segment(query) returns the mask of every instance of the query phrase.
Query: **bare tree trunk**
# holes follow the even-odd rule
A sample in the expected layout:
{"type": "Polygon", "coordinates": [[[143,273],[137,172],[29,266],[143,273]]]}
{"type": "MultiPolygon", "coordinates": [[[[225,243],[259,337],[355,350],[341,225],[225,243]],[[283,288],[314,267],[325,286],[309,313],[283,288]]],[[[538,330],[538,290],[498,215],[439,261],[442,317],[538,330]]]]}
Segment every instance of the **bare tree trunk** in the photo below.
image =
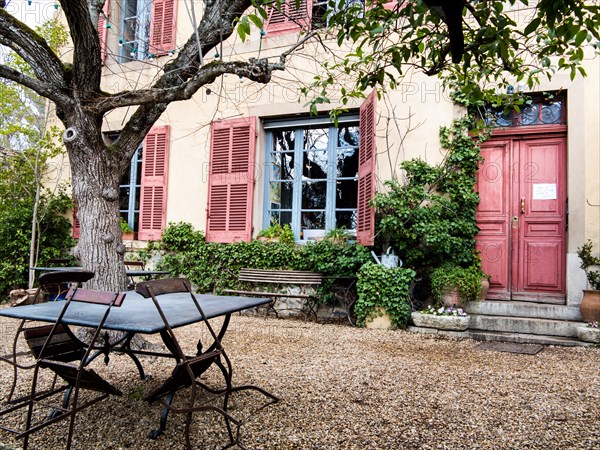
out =
{"type": "Polygon", "coordinates": [[[84,268],[95,272],[95,277],[87,283],[87,287],[108,290],[124,290],[126,286],[126,275],[124,263],[125,250],[119,220],[119,182],[129,157],[108,150],[102,139],[99,125],[90,117],[79,113],[77,120],[68,122],[79,124],[77,128],[69,129],[72,137],[66,142],[71,166],[73,195],[77,206],[77,214],[80,225],[80,235],[74,254],[81,262],[84,268]]]}

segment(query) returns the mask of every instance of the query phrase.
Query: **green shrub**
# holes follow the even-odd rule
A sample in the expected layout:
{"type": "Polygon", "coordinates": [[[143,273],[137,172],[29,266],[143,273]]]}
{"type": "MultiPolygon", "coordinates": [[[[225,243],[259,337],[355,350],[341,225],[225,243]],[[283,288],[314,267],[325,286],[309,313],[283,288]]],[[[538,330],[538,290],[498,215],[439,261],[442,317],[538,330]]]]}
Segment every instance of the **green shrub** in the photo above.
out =
{"type": "Polygon", "coordinates": [[[380,246],[384,249],[391,245],[406,265],[413,268],[423,277],[429,270],[448,262],[458,265],[467,266],[476,263],[475,236],[478,231],[475,218],[479,197],[474,189],[478,165],[481,160],[479,145],[484,138],[476,139],[469,135],[470,119],[464,118],[455,121],[451,127],[441,127],[440,132],[440,143],[448,151],[443,163],[433,166],[420,159],[406,161],[400,164],[405,174],[405,181],[392,180],[386,181],[387,191],[377,193],[372,201],[377,211],[377,234],[380,246]]]}
{"type": "Polygon", "coordinates": [[[263,241],[239,242],[228,244],[206,242],[203,232],[194,230],[190,223],[171,223],[165,229],[161,240],[150,244],[144,259],[148,259],[154,251],[160,253],[160,261],[157,265],[160,269],[183,275],[195,284],[201,292],[219,292],[224,289],[233,289],[244,288],[236,279],[241,268],[306,270],[322,272],[327,278],[320,288],[321,299],[324,301],[330,298],[331,286],[335,277],[346,277],[353,276],[365,262],[370,260],[370,254],[366,248],[358,244],[338,243],[328,240],[312,242],[305,245],[297,245],[293,242],[285,241],[263,241]]]}
{"type": "MultiPolygon", "coordinates": [[[[22,203],[11,208],[0,208],[0,294],[3,298],[12,289],[27,287],[28,283],[29,254],[30,250],[31,224],[33,210],[32,206],[22,203]]],[[[39,252],[36,265],[44,265],[52,258],[66,257],[75,243],[71,236],[71,224],[62,214],[71,203],[67,197],[57,196],[43,199],[42,207],[45,212],[41,219],[39,226],[39,252]]]]}
{"type": "Polygon", "coordinates": [[[395,327],[402,328],[407,326],[410,318],[411,308],[409,297],[409,289],[416,276],[415,270],[404,268],[390,268],[369,262],[363,265],[358,273],[357,290],[358,297],[354,307],[354,311],[357,317],[358,326],[364,326],[366,321],[377,316],[379,307],[385,308],[386,312],[395,327]]]}
{"type": "Polygon", "coordinates": [[[430,277],[432,296],[436,302],[436,306],[441,306],[442,301],[442,297],[448,289],[458,288],[462,302],[474,301],[478,300],[481,288],[481,282],[485,275],[477,265],[473,265],[466,268],[449,264],[445,264],[440,267],[433,270],[430,277]]]}

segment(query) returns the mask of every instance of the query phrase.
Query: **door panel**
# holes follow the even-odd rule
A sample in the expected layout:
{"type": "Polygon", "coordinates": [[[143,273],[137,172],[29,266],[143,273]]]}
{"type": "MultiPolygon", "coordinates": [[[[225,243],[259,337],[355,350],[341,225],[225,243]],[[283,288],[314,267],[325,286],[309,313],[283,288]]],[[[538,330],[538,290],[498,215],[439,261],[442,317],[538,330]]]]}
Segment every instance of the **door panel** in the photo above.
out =
{"type": "Polygon", "coordinates": [[[477,224],[480,229],[477,239],[476,247],[481,256],[485,272],[491,276],[490,285],[490,297],[497,298],[506,298],[509,294],[509,256],[510,249],[509,208],[506,199],[510,197],[511,184],[510,182],[511,164],[510,140],[502,141],[488,141],[482,145],[481,152],[484,160],[480,167],[476,185],[476,189],[480,196],[480,202],[477,211],[477,224]]]}
{"type": "Polygon", "coordinates": [[[566,285],[565,279],[566,191],[566,140],[564,136],[543,138],[518,138],[488,141],[481,149],[484,160],[479,169],[477,187],[481,200],[477,213],[477,223],[480,229],[477,239],[477,247],[481,254],[484,271],[492,276],[489,298],[499,299],[559,303],[564,302],[566,285]],[[491,177],[500,166],[503,171],[499,177],[491,177]]]}

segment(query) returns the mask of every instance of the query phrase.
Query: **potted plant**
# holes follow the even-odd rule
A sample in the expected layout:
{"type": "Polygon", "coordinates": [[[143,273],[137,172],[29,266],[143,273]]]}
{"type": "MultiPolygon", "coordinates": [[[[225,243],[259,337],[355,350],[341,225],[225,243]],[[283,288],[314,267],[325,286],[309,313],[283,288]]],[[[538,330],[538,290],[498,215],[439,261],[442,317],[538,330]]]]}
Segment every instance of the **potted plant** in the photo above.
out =
{"type": "Polygon", "coordinates": [[[582,301],[580,305],[580,309],[583,320],[587,322],[600,322],[600,271],[597,269],[593,269],[593,267],[600,267],[600,257],[596,257],[592,255],[592,243],[589,239],[582,247],[578,248],[577,254],[581,260],[580,267],[585,271],[588,284],[591,289],[584,289],[582,301]]]}
{"type": "Polygon", "coordinates": [[[357,285],[357,299],[353,307],[357,318],[357,324],[369,328],[388,328],[392,327],[401,328],[408,324],[410,315],[409,289],[417,274],[411,269],[403,268],[391,268],[378,264],[367,262],[358,270],[357,285]]]}
{"type": "Polygon", "coordinates": [[[278,241],[284,243],[295,243],[295,238],[293,232],[289,224],[281,225],[278,223],[274,223],[265,229],[260,231],[257,236],[258,240],[267,241],[278,241]]]}
{"type": "Polygon", "coordinates": [[[414,324],[419,327],[434,328],[441,330],[448,330],[463,331],[467,329],[469,325],[470,319],[466,312],[461,308],[455,308],[454,306],[437,308],[430,306],[422,311],[414,312],[411,315],[414,324]]]}
{"type": "Polygon", "coordinates": [[[467,268],[452,264],[446,264],[433,270],[430,277],[432,297],[439,305],[459,307],[463,306],[470,301],[475,301],[479,299],[482,286],[482,280],[487,278],[478,265],[472,265],[467,268]]]}
{"type": "Polygon", "coordinates": [[[123,217],[120,217],[120,224],[122,235],[122,239],[125,240],[133,240],[134,238],[134,231],[125,220],[123,217]]]}

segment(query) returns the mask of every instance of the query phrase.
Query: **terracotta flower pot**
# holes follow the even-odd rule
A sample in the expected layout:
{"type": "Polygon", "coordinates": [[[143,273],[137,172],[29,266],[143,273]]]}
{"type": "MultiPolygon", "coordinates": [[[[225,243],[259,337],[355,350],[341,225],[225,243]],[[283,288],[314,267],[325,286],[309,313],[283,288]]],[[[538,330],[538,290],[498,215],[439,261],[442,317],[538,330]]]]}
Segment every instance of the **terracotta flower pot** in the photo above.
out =
{"type": "Polygon", "coordinates": [[[448,287],[442,295],[442,301],[444,306],[447,307],[453,306],[456,307],[463,307],[463,302],[461,298],[459,288],[457,287],[448,287]]]}
{"type": "Polygon", "coordinates": [[[486,298],[488,291],[490,287],[490,282],[488,278],[484,277],[481,282],[481,289],[480,294],[478,300],[483,302],[486,298]]]}
{"type": "Polygon", "coordinates": [[[600,290],[583,290],[584,295],[582,301],[580,305],[580,310],[583,321],[588,322],[596,322],[600,321],[600,290]]]}

